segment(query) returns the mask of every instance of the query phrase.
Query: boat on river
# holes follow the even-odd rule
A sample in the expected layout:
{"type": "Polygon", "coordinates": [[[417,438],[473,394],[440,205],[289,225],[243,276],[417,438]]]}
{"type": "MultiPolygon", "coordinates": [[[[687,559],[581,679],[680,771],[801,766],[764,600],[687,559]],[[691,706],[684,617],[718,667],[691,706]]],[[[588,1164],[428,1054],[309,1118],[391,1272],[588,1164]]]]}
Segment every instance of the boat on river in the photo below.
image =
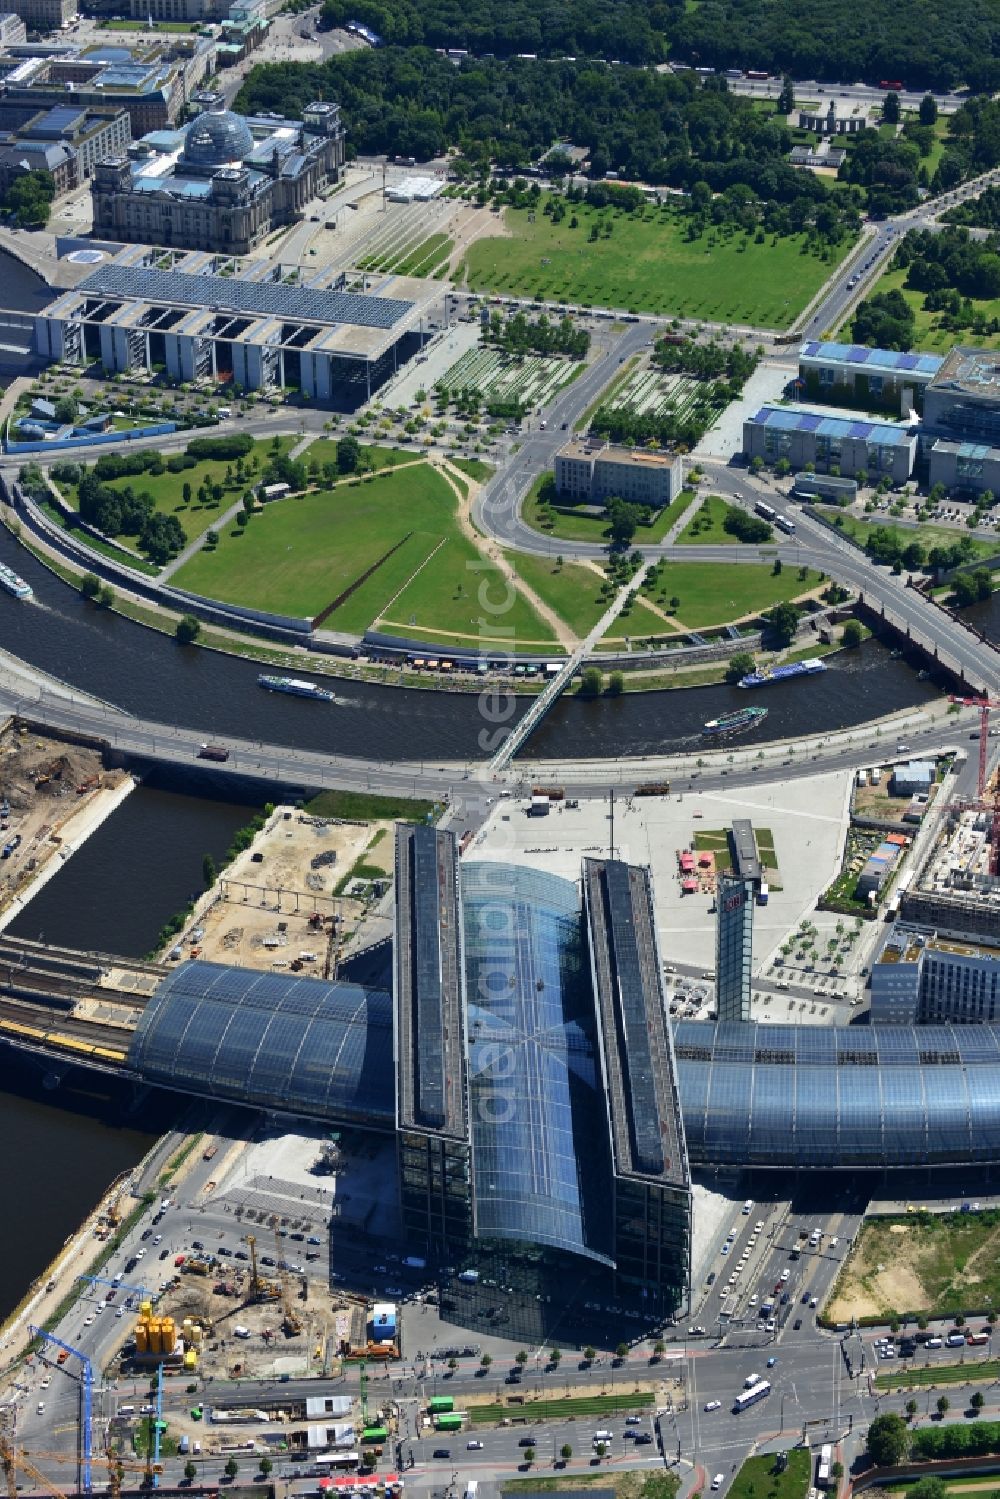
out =
{"type": "Polygon", "coordinates": [[[746,731],[760,724],[768,715],[768,708],[756,706],[749,706],[722,715],[705,723],[703,727],[703,735],[714,737],[725,737],[746,731]]]}
{"type": "Polygon", "coordinates": [[[258,685],[270,691],[285,693],[326,702],[335,702],[335,694],[307,680],[262,674],[258,678],[258,685]]]}

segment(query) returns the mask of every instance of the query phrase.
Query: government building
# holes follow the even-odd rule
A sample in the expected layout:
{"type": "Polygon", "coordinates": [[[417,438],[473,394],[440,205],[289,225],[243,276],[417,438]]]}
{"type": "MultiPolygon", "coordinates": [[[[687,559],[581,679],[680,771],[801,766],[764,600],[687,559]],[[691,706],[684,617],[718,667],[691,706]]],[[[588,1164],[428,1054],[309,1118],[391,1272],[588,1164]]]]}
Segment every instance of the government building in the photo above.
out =
{"type": "Polygon", "coordinates": [[[302,121],[247,117],[222,109],[220,99],[183,128],[158,130],[146,135],[125,154],[109,157],[97,165],[92,182],[93,234],[100,239],[242,255],[257,247],[276,227],[296,221],[309,201],[339,178],[343,168],[345,134],[338,105],[317,100],[304,111],[302,121]]]}

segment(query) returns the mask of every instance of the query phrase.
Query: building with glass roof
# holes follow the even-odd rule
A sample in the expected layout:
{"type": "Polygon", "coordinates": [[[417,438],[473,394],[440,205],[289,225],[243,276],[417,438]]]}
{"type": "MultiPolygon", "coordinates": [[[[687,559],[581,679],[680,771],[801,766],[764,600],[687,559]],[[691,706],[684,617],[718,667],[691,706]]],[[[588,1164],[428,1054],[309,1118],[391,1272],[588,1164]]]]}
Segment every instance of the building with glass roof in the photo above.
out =
{"type": "MultiPolygon", "coordinates": [[[[61,292],[35,319],[34,350],[43,358],[83,366],[99,361],[107,373],[147,372],[163,367],[176,382],[226,381],[243,390],[299,389],[311,399],[341,410],[354,410],[419,349],[425,337],[424,314],[437,293],[434,284],[394,275],[354,277],[327,266],[308,272],[265,260],[133,245],[93,271],[74,290],[61,292]]],[[[208,196],[229,169],[191,183],[208,196]]],[[[208,139],[195,147],[200,156],[214,149],[208,139]]],[[[227,149],[228,131],[218,140],[218,149],[227,149]]]]}
{"type": "Polygon", "coordinates": [[[186,126],[176,131],[157,131],[144,137],[128,155],[109,156],[97,167],[92,188],[94,235],[114,240],[247,255],[278,226],[297,220],[306,204],[339,178],[343,167],[345,134],[338,105],[318,100],[304,109],[302,121],[245,117],[222,108],[221,96],[186,126]]]}
{"type": "Polygon", "coordinates": [[[821,472],[835,466],[843,476],[852,477],[863,471],[874,481],[887,476],[893,484],[901,484],[909,478],[916,458],[917,438],[915,428],[869,419],[845,417],[806,407],[765,405],[743,423],[743,451],[748,460],[759,457],[770,466],[784,458],[797,470],[812,464],[821,472]]]}
{"type": "Polygon", "coordinates": [[[924,353],[894,351],[829,341],[808,340],[799,350],[800,388],[806,399],[861,406],[862,410],[888,409],[904,418],[914,409],[922,410],[924,390],[944,363],[943,357],[924,353]]]}

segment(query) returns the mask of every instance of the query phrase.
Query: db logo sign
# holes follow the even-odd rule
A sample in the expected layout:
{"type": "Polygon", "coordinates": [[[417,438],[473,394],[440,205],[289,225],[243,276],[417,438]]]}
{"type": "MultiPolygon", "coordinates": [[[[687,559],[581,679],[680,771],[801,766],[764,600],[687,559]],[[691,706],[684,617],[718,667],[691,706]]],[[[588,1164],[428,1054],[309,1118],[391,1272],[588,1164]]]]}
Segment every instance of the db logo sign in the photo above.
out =
{"type": "Polygon", "coordinates": [[[739,892],[731,895],[726,898],[723,909],[727,912],[730,912],[740,908],[745,904],[746,899],[745,892],[739,892]]]}

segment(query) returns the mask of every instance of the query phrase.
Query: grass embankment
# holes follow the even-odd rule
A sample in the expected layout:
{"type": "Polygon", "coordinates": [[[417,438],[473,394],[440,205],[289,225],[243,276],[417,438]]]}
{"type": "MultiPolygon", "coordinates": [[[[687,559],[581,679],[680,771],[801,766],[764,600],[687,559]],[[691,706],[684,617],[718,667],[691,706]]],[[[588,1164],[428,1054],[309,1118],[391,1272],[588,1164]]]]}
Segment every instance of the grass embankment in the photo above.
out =
{"type": "Polygon", "coordinates": [[[326,629],[361,634],[376,620],[390,632],[448,644],[511,639],[549,647],[553,635],[519,594],[501,614],[493,613],[480,599],[485,584],[492,604],[506,597],[506,586],[458,526],[455,492],[427,462],[415,461],[395,471],[386,467],[372,477],[340,483],[335,488],[273,503],[244,528],[226,528],[216,549],[197,553],[175,576],[177,585],[203,595],[297,617],[315,618],[323,613],[326,629]]]}
{"type": "Polygon", "coordinates": [[[824,1316],[834,1322],[866,1317],[891,1318],[922,1314],[930,1318],[974,1313],[989,1307],[1000,1307],[1000,1208],[987,1211],[938,1215],[921,1212],[865,1222],[852,1253],[841,1272],[824,1316]]]}
{"type": "Polygon", "coordinates": [[[615,1394],[573,1397],[558,1399],[526,1400],[522,1406],[515,1407],[500,1403],[469,1406],[468,1413],[473,1424],[495,1424],[513,1414],[529,1416],[533,1420],[558,1420],[579,1416],[596,1416],[649,1407],[655,1403],[655,1392],[651,1390],[623,1390],[615,1394]]]}
{"type": "Polygon", "coordinates": [[[973,549],[967,560],[972,561],[995,556],[1000,550],[1000,542],[971,538],[966,529],[937,527],[923,523],[911,526],[897,526],[891,517],[875,515],[868,517],[852,516],[835,507],[817,505],[814,510],[862,547],[875,527],[893,532],[905,547],[914,542],[919,542],[927,552],[937,546],[950,547],[969,537],[973,549]]]}
{"type": "Polygon", "coordinates": [[[604,573],[586,565],[577,563],[560,564],[554,557],[546,558],[524,553],[508,552],[507,556],[519,577],[583,639],[595,625],[610,606],[611,599],[601,598],[600,591],[604,581],[604,573]]]}
{"type": "Polygon", "coordinates": [[[808,247],[803,234],[778,239],[715,226],[693,240],[687,237],[689,218],[673,204],[632,214],[575,203],[576,229],[565,219],[556,225],[540,210],[506,209],[503,217],[508,236],[477,239],[470,247],[465,262],[466,279],[473,290],[492,291],[588,305],[625,307],[633,311],[780,328],[787,326],[812,298],[852,247],[849,240],[829,252],[826,260],[808,247]],[[611,234],[590,240],[591,227],[610,224],[611,234]]]}
{"type": "Polygon", "coordinates": [[[435,804],[428,800],[343,790],[328,790],[319,793],[305,804],[304,811],[310,816],[358,821],[378,821],[383,820],[424,822],[435,812],[435,804]]]}
{"type": "MultiPolygon", "coordinates": [[[[659,607],[669,608],[677,626],[682,629],[699,630],[715,625],[732,622],[758,614],[778,603],[803,597],[820,585],[820,573],[810,569],[803,578],[800,569],[785,566],[777,575],[768,563],[751,563],[721,566],[712,562],[667,562],[658,567],[655,582],[643,584],[643,590],[659,607]],[[676,607],[670,602],[678,599],[676,607]]],[[[632,630],[633,636],[643,632],[632,630]]],[[[734,641],[734,651],[740,647],[734,641]]]]}

